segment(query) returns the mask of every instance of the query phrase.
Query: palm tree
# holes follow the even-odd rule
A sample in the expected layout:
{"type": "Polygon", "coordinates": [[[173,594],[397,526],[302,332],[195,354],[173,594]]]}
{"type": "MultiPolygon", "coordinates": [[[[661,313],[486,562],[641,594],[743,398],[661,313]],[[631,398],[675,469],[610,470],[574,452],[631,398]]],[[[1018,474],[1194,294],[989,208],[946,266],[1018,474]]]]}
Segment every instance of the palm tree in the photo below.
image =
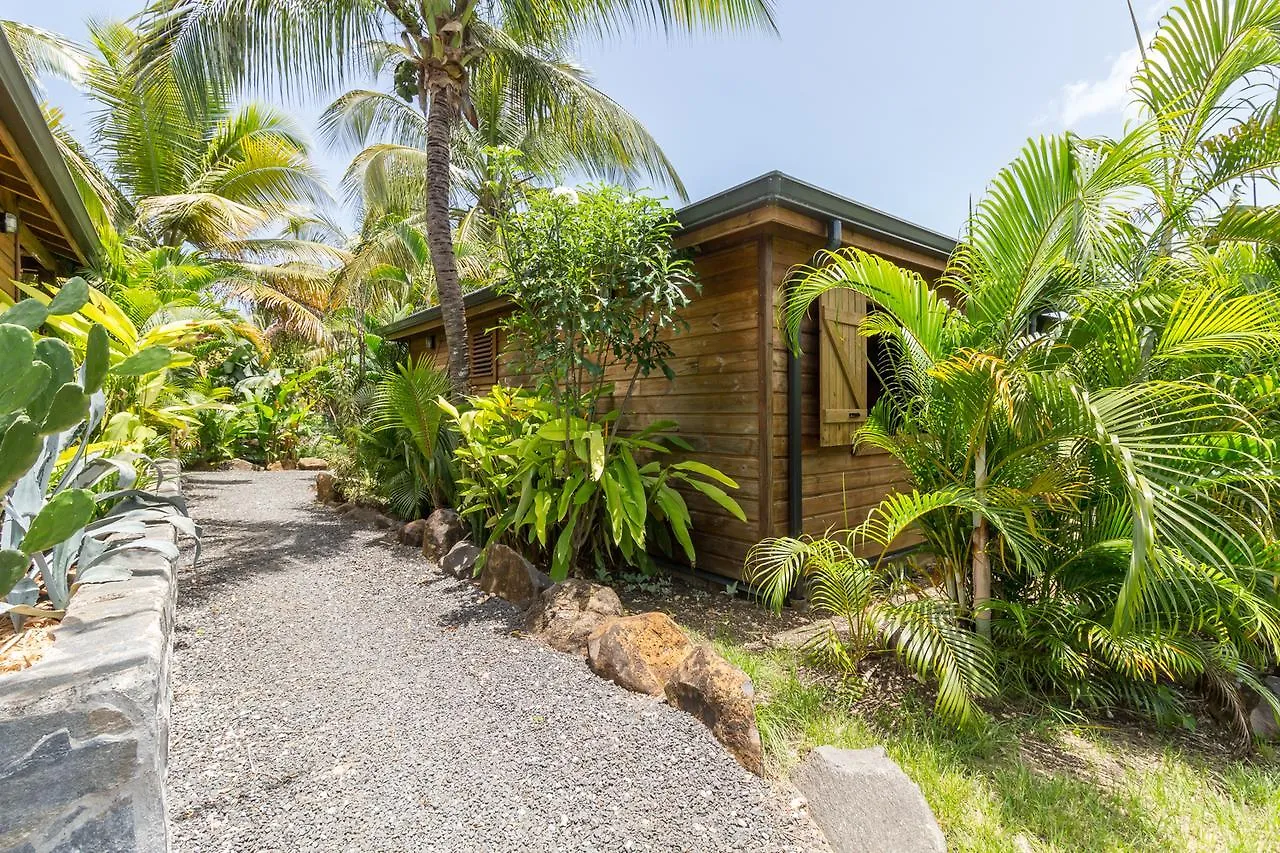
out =
{"type": "Polygon", "coordinates": [[[449,374],[460,392],[469,387],[465,310],[454,250],[451,219],[452,143],[460,117],[477,124],[475,82],[491,74],[509,81],[514,98],[531,118],[564,120],[563,106],[554,99],[565,83],[563,69],[556,66],[565,46],[580,37],[615,33],[639,26],[659,26],[668,31],[722,30],[749,27],[774,28],[770,0],[470,0],[328,0],[300,3],[277,0],[161,0],[154,9],[150,28],[156,55],[173,58],[182,74],[197,79],[213,77],[253,84],[273,82],[289,90],[338,84],[353,71],[379,67],[387,57],[376,49],[385,46],[384,27],[394,31],[397,87],[416,101],[426,120],[428,244],[446,332],[449,374]]]}
{"type": "MultiPolygon", "coordinates": [[[[1242,722],[1241,682],[1266,695],[1257,673],[1280,656],[1280,607],[1272,483],[1277,462],[1272,393],[1280,360],[1280,279],[1270,248],[1280,244],[1280,207],[1254,208],[1239,203],[1241,181],[1274,181],[1280,155],[1275,73],[1280,67],[1280,3],[1275,0],[1190,0],[1168,13],[1133,83],[1142,116],[1121,139],[1083,139],[1071,134],[1031,141],[994,182],[975,214],[938,290],[909,270],[852,248],[828,254],[800,270],[784,318],[794,342],[811,303],[832,287],[857,290],[876,306],[861,330],[884,341],[883,394],[855,439],[888,451],[905,467],[915,490],[889,497],[846,536],[850,550],[829,561],[824,541],[768,540],[753,553],[752,570],[777,599],[805,573],[821,575],[824,589],[857,589],[867,568],[851,554],[868,542],[884,551],[909,527],[920,531],[934,556],[956,622],[975,628],[976,643],[888,631],[903,652],[931,662],[949,694],[939,693],[940,710],[966,719],[986,668],[960,665],[975,654],[1005,653],[1000,670],[1028,684],[1102,701],[1160,707],[1168,702],[1162,681],[1195,686],[1224,700],[1242,722]]],[[[841,611],[841,598],[828,596],[828,610],[841,611]]]]}

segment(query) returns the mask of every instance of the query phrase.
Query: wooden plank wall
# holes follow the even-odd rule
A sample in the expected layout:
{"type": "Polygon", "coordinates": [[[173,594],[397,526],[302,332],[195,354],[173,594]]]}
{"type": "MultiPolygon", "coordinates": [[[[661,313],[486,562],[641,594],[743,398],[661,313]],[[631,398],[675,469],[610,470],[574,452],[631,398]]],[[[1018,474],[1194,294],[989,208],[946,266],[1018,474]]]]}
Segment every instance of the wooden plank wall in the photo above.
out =
{"type": "MultiPolygon", "coordinates": [[[[13,234],[0,234],[0,291],[16,298],[17,290],[11,281],[20,278],[20,253],[17,233],[13,234]]],[[[17,210],[15,200],[9,191],[0,189],[0,212],[7,211],[13,211],[17,210]]]]}
{"type": "MultiPolygon", "coordinates": [[[[627,409],[630,419],[627,426],[638,428],[658,420],[673,420],[679,424],[678,432],[695,450],[687,456],[718,468],[736,481],[740,488],[731,494],[743,508],[748,522],[742,523],[696,491],[682,490],[694,523],[693,538],[698,568],[728,577],[739,577],[747,550],[759,540],[762,481],[759,462],[761,452],[759,327],[759,241],[753,239],[697,256],[695,266],[702,291],[681,314],[690,326],[684,333],[667,337],[674,352],[669,364],[676,376],[673,382],[658,374],[637,382],[627,409]]],[[[614,373],[621,394],[624,377],[614,373]]]]}
{"type": "MultiPolygon", "coordinates": [[[[504,312],[486,311],[467,318],[469,332],[473,334],[495,329],[497,337],[496,343],[499,355],[494,376],[473,379],[473,394],[486,394],[496,381],[508,385],[518,384],[518,378],[513,378],[510,355],[505,353],[506,333],[496,329],[497,324],[504,312]]],[[[416,359],[426,356],[430,357],[430,363],[440,370],[444,370],[447,363],[447,351],[443,329],[438,327],[430,333],[415,334],[406,339],[410,355],[416,359]],[[427,347],[429,334],[434,334],[437,344],[433,350],[427,347]]]]}
{"type": "MultiPolygon", "coordinates": [[[[740,485],[733,496],[743,508],[748,522],[741,523],[695,490],[682,491],[694,522],[693,540],[699,568],[729,577],[740,577],[747,550],[761,538],[761,394],[759,302],[760,292],[761,240],[753,239],[701,255],[694,260],[701,291],[682,314],[690,328],[682,333],[667,336],[674,352],[669,364],[676,376],[673,382],[660,374],[638,380],[627,405],[628,419],[623,428],[638,429],[657,420],[675,420],[679,425],[678,433],[695,448],[689,457],[721,469],[740,485]]],[[[432,354],[434,363],[443,368],[446,358],[442,331],[436,328],[437,346],[433,351],[427,348],[427,333],[417,333],[407,340],[411,355],[432,354]]],[[[501,332],[497,381],[514,386],[527,378],[516,373],[501,332]]],[[[470,328],[493,328],[505,312],[499,310],[468,317],[470,328]]],[[[618,406],[626,379],[622,370],[611,370],[608,377],[619,384],[618,406]]],[[[475,393],[487,393],[492,383],[476,383],[475,393]]]]}
{"type": "MultiPolygon", "coordinates": [[[[903,474],[892,458],[882,451],[864,448],[855,454],[845,447],[821,447],[819,441],[818,347],[816,323],[812,315],[801,329],[802,418],[804,533],[820,535],[830,529],[845,529],[861,523],[870,511],[889,491],[906,486],[903,474]]],[[[784,332],[776,327],[772,349],[773,395],[773,533],[778,536],[787,534],[787,515],[786,344],[784,332]]],[[[819,238],[803,239],[774,236],[773,241],[774,264],[772,283],[776,290],[781,288],[790,269],[796,264],[812,262],[813,256],[825,244],[819,238]]]]}

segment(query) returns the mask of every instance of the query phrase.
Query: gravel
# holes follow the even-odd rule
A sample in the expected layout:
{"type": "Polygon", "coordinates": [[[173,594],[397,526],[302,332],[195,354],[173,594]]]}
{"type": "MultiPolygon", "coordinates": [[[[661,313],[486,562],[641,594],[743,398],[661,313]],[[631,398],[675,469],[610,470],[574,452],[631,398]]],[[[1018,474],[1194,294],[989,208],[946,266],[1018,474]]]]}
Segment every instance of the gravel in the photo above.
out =
{"type": "Polygon", "coordinates": [[[692,717],[594,677],[582,661],[518,637],[519,613],[501,600],[487,600],[472,584],[436,574],[419,584],[427,566],[413,549],[395,544],[388,533],[360,528],[312,502],[313,474],[298,472],[218,472],[187,475],[193,514],[205,527],[204,555],[180,580],[168,789],[174,848],[178,851],[730,851],[825,850],[807,817],[788,805],[795,792],[749,775],[692,717]]]}

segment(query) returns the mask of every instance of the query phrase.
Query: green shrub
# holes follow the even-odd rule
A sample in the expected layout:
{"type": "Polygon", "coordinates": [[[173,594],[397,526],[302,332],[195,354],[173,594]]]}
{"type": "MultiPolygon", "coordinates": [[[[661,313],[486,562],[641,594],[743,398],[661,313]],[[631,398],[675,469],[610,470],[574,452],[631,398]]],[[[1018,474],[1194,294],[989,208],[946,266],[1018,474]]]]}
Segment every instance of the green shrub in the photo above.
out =
{"type": "Polygon", "coordinates": [[[38,338],[31,332],[52,318],[78,313],[89,297],[84,281],[72,278],[48,301],[24,300],[0,315],[0,375],[12,378],[0,396],[0,494],[4,495],[0,543],[0,613],[8,613],[18,626],[26,616],[61,616],[78,585],[125,579],[131,572],[120,554],[137,549],[158,550],[176,558],[177,552],[172,543],[129,536],[146,531],[145,521],[163,519],[191,536],[197,533],[180,502],[141,492],[135,457],[107,457],[91,447],[105,421],[106,401],[103,384],[110,374],[141,378],[163,369],[169,362],[168,351],[143,368],[135,355],[112,362],[105,327],[90,323],[84,333],[84,355],[78,367],[72,349],[59,338],[38,338]],[[36,609],[42,585],[55,611],[36,609]]]}
{"type": "MultiPolygon", "coordinates": [[[[617,432],[618,412],[613,411],[588,421],[538,395],[494,386],[488,396],[470,398],[470,408],[462,412],[442,399],[440,403],[457,426],[459,441],[456,457],[461,470],[458,482],[459,511],[465,516],[482,518],[488,541],[504,539],[549,559],[551,578],[561,580],[572,571],[592,568],[603,574],[628,566],[650,569],[651,561],[645,550],[653,544],[670,552],[677,544],[691,564],[697,561],[690,535],[690,514],[678,486],[697,490],[743,521],[743,510],[721,487],[736,488],[736,483],[710,466],[694,461],[666,462],[660,458],[675,448],[688,449],[678,437],[668,434],[674,423],[658,422],[631,435],[617,432]]],[[[574,410],[593,410],[593,402],[583,401],[574,410]]]]}

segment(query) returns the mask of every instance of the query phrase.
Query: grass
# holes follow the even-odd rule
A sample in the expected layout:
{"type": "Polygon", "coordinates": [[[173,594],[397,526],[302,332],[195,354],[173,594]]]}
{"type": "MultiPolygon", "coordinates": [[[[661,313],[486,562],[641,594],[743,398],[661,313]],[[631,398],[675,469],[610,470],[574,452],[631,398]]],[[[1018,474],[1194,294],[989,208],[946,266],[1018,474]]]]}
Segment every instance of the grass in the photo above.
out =
{"type": "Polygon", "coordinates": [[[799,665],[795,654],[787,651],[752,652],[733,642],[717,640],[719,650],[751,676],[758,693],[757,717],[770,771],[782,775],[811,747],[826,744],[853,749],[880,745],[921,788],[954,851],[1046,850],[1211,851],[1280,851],[1280,764],[1270,761],[1239,762],[1201,752],[1135,727],[1089,725],[1067,722],[1049,713],[1011,715],[974,732],[959,732],[936,721],[920,691],[908,690],[900,701],[868,707],[855,690],[815,679],[799,665]]]}

